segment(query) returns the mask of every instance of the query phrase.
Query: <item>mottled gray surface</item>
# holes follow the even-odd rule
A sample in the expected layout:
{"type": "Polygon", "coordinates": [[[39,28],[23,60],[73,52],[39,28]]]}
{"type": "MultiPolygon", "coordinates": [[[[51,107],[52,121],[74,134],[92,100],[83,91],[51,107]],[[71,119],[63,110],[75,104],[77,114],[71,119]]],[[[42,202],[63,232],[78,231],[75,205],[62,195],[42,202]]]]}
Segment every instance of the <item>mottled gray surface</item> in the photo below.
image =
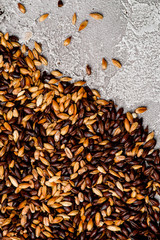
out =
{"type": "MultiPolygon", "coordinates": [[[[138,106],[144,105],[148,106],[148,111],[143,114],[145,125],[149,124],[151,130],[155,130],[156,136],[158,136],[160,128],[160,36],[160,0],[64,0],[64,5],[61,9],[57,7],[58,0],[27,0],[21,1],[25,6],[27,10],[25,15],[20,12],[17,7],[18,0],[0,0],[0,9],[5,12],[0,16],[0,30],[4,32],[8,31],[11,34],[15,34],[20,37],[20,41],[32,47],[34,40],[42,43],[44,55],[48,58],[49,64],[47,70],[57,68],[76,79],[85,79],[90,87],[99,89],[103,97],[107,99],[114,99],[119,106],[123,106],[127,110],[133,110],[138,106]],[[103,13],[104,17],[102,21],[96,21],[89,16],[89,12],[97,12],[103,13]],[[112,57],[119,59],[123,65],[122,69],[118,69],[112,65],[111,60],[112,57]],[[84,19],[89,19],[89,24],[82,32],[78,32],[79,25],[84,19]],[[101,60],[104,56],[108,62],[108,67],[106,71],[101,71],[101,60]],[[71,44],[67,47],[63,47],[63,42],[69,35],[73,36],[71,44]],[[45,13],[50,13],[49,17],[42,23],[38,23],[39,16],[45,13]],[[86,64],[90,64],[92,68],[92,76],[86,76],[85,71],[86,64]],[[76,26],[72,25],[71,20],[74,12],[76,12],[78,17],[76,26]]],[[[158,142],[160,147],[160,140],[158,142]]]]}

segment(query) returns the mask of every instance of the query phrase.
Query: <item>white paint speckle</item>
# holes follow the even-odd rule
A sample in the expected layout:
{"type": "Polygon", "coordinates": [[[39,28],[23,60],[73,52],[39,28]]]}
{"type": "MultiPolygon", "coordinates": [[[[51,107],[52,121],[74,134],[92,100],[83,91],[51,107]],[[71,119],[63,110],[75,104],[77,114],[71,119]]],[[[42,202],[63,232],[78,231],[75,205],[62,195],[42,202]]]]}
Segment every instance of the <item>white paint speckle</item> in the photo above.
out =
{"type": "Polygon", "coordinates": [[[32,32],[28,31],[26,32],[25,32],[23,37],[22,40],[22,41],[26,42],[30,40],[32,38],[33,34],[32,32]]]}

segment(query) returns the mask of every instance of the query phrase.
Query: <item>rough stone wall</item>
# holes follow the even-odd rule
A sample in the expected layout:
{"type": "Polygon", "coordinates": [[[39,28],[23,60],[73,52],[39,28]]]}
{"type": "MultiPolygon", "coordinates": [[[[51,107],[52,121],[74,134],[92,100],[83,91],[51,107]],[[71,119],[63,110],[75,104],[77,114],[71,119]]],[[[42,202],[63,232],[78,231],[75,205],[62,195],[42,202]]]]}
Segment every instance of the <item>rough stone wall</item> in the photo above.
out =
{"type": "Polygon", "coordinates": [[[27,10],[26,14],[22,14],[17,7],[18,0],[0,0],[0,31],[7,32],[19,36],[21,42],[33,47],[34,40],[43,44],[43,53],[47,58],[49,62],[47,70],[57,68],[66,74],[71,76],[76,80],[81,79],[85,79],[90,87],[98,89],[103,97],[107,99],[113,99],[119,106],[123,106],[127,110],[133,110],[138,106],[144,105],[148,107],[148,111],[143,114],[145,125],[149,125],[150,130],[155,130],[158,142],[158,146],[160,146],[160,138],[158,139],[160,128],[160,49],[160,0],[63,0],[64,4],[63,8],[58,8],[57,4],[58,0],[25,0],[20,2],[25,5],[27,10]],[[105,18],[101,21],[96,21],[89,16],[89,12],[101,12],[105,18]],[[123,66],[122,69],[118,69],[112,65],[111,60],[114,57],[120,60],[123,66]],[[85,18],[89,20],[88,26],[82,32],[78,32],[79,25],[85,18]],[[101,70],[101,60],[104,56],[108,62],[108,68],[104,71],[101,70]],[[38,21],[39,16],[45,13],[49,13],[49,17],[44,22],[40,23],[38,21]],[[92,76],[86,76],[85,70],[86,64],[90,64],[92,68],[92,76]],[[72,40],[70,45],[66,47],[63,46],[63,41],[72,34],[72,40]],[[77,21],[76,26],[72,26],[71,19],[75,11],[77,14],[77,21]]]}

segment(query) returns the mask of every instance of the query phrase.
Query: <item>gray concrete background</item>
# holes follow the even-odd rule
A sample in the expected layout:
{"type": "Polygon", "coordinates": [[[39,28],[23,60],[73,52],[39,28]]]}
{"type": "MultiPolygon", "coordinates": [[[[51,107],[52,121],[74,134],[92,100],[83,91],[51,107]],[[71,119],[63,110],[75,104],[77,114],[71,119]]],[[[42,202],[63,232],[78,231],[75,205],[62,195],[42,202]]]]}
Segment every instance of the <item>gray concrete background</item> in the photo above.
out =
{"type": "Polygon", "coordinates": [[[58,0],[25,0],[21,1],[13,0],[0,0],[0,31],[5,32],[19,36],[21,42],[26,44],[32,48],[35,40],[43,44],[43,53],[47,58],[49,62],[47,70],[51,70],[57,68],[66,74],[70,75],[76,80],[85,79],[90,87],[98,89],[103,97],[107,99],[113,99],[119,106],[123,106],[126,111],[133,110],[137,107],[143,105],[148,106],[148,111],[143,114],[145,125],[149,125],[150,130],[155,130],[156,135],[158,142],[158,148],[160,145],[160,139],[158,139],[160,128],[160,29],[160,0],[63,0],[64,4],[63,8],[58,8],[57,4],[58,0]],[[102,21],[96,21],[88,15],[92,12],[98,12],[102,13],[104,17],[102,21]],[[118,69],[112,65],[111,58],[116,58],[120,60],[123,66],[122,69],[118,69]],[[86,19],[90,20],[87,27],[82,32],[78,32],[79,24],[86,19]],[[104,71],[101,70],[101,60],[104,56],[108,62],[108,68],[104,71]],[[24,4],[27,10],[26,14],[22,14],[17,7],[18,2],[24,4]],[[49,13],[49,17],[42,23],[38,23],[38,17],[45,13],[49,13]],[[85,70],[86,64],[90,64],[92,68],[92,76],[86,76],[85,70]],[[72,40],[70,45],[66,47],[63,46],[63,41],[72,34],[72,40]],[[77,14],[77,21],[76,26],[72,26],[71,19],[75,11],[77,14]]]}

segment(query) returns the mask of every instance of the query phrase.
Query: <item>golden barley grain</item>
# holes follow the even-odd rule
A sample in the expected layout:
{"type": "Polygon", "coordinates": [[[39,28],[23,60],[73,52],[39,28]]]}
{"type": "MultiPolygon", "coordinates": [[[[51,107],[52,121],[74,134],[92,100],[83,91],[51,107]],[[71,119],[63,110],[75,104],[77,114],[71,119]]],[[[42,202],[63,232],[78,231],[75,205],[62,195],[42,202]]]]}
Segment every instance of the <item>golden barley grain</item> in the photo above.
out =
{"type": "Polygon", "coordinates": [[[114,232],[119,231],[121,231],[121,228],[113,225],[109,226],[107,226],[107,229],[114,232]]]}
{"type": "Polygon", "coordinates": [[[77,16],[75,12],[72,17],[72,24],[75,25],[77,20],[77,16]]]}
{"type": "Polygon", "coordinates": [[[147,109],[147,107],[138,107],[135,111],[135,113],[139,114],[144,113],[147,109]]]}
{"type": "Polygon", "coordinates": [[[10,176],[7,177],[10,179],[10,180],[13,186],[18,187],[18,183],[16,179],[14,177],[10,176]]]}
{"type": "Polygon", "coordinates": [[[123,67],[122,66],[121,63],[117,60],[116,59],[112,59],[112,61],[113,65],[119,68],[123,67]]]}
{"type": "Polygon", "coordinates": [[[68,46],[70,44],[72,36],[68,37],[68,38],[64,40],[64,46],[68,46]]]}
{"type": "Polygon", "coordinates": [[[66,154],[68,158],[72,159],[73,157],[73,155],[69,148],[65,147],[67,148],[64,149],[66,154]]]}
{"type": "Polygon", "coordinates": [[[46,14],[42,14],[44,15],[40,16],[39,21],[40,22],[44,21],[49,15],[48,13],[46,14]]]}
{"type": "Polygon", "coordinates": [[[104,71],[107,67],[107,62],[105,58],[102,58],[102,68],[104,71]]]}
{"type": "Polygon", "coordinates": [[[41,56],[39,56],[39,58],[42,64],[46,66],[48,65],[48,61],[46,60],[47,59],[41,56]]]}
{"type": "Polygon", "coordinates": [[[90,13],[89,15],[93,18],[97,20],[99,20],[103,19],[103,15],[99,13],[90,13]]]}
{"type": "Polygon", "coordinates": [[[79,31],[82,31],[85,27],[86,29],[86,27],[88,24],[88,20],[86,20],[82,22],[79,27],[79,31]]]}
{"type": "Polygon", "coordinates": [[[61,77],[63,75],[60,71],[56,70],[52,71],[51,70],[51,74],[56,77],[61,77]]]}
{"type": "Polygon", "coordinates": [[[97,195],[101,197],[103,196],[102,192],[98,189],[96,188],[92,188],[92,191],[97,195]]]}
{"type": "Polygon", "coordinates": [[[23,14],[26,13],[26,9],[25,9],[24,5],[23,5],[20,3],[18,3],[18,7],[19,9],[23,14]]]}
{"type": "Polygon", "coordinates": [[[39,54],[40,53],[42,52],[42,48],[41,48],[40,44],[35,41],[34,43],[35,47],[35,48],[39,54]]]}

